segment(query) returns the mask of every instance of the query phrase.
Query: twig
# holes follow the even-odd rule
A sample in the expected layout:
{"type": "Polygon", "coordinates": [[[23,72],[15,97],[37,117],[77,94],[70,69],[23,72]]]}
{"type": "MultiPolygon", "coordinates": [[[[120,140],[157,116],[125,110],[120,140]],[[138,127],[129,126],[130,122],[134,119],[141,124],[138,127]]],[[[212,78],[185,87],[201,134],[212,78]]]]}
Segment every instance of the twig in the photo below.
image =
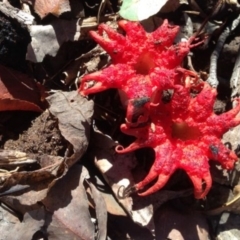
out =
{"type": "Polygon", "coordinates": [[[234,29],[239,25],[240,21],[240,15],[237,15],[239,16],[235,19],[233,21],[230,25],[226,26],[225,30],[222,33],[219,38],[217,42],[217,44],[211,56],[210,61],[210,65],[209,76],[207,80],[207,81],[211,86],[215,88],[218,86],[219,82],[217,78],[217,61],[219,57],[220,53],[227,38],[234,29]]]}
{"type": "MultiPolygon", "coordinates": [[[[240,48],[239,46],[238,52],[237,59],[236,59],[234,67],[230,81],[230,85],[232,90],[231,97],[233,99],[238,96],[240,95],[240,48]]],[[[232,104],[235,105],[235,103],[232,104]]]]}

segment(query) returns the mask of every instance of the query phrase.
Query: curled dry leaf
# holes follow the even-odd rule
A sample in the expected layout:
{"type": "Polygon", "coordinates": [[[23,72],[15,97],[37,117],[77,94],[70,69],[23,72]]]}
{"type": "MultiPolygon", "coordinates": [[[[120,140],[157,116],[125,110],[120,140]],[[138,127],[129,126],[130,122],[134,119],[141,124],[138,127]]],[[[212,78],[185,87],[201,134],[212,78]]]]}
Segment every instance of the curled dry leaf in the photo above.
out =
{"type": "MultiPolygon", "coordinates": [[[[71,168],[65,177],[60,180],[52,187],[43,203],[47,210],[53,213],[59,224],[61,229],[55,229],[54,233],[55,232],[66,232],[66,238],[57,238],[60,239],[72,239],[75,237],[82,239],[94,239],[95,231],[95,227],[91,221],[91,217],[89,211],[88,201],[86,192],[82,182],[89,177],[88,171],[84,167],[79,165],[75,165],[74,168],[71,168]]],[[[101,207],[105,214],[101,216],[100,222],[102,221],[106,223],[106,207],[102,204],[104,201],[102,197],[98,196],[99,197],[95,203],[101,203],[101,207]]]]}
{"type": "Polygon", "coordinates": [[[17,185],[23,186],[28,185],[30,186],[30,191],[25,192],[18,196],[4,197],[4,202],[9,201],[9,199],[15,199],[15,201],[27,206],[33,205],[45,198],[48,191],[56,182],[58,179],[63,177],[71,166],[78,161],[85,151],[87,149],[90,129],[90,124],[93,111],[93,102],[86,99],[80,96],[77,91],[64,93],[59,91],[47,98],[50,104],[50,112],[58,119],[60,131],[64,137],[73,147],[73,154],[67,157],[53,156],[41,154],[36,156],[40,165],[42,168],[38,170],[30,172],[21,172],[7,173],[3,176],[1,178],[0,192],[4,194],[7,191],[13,191],[12,188],[17,185]]]}
{"type": "Polygon", "coordinates": [[[24,2],[27,2],[32,4],[35,11],[41,18],[43,18],[49,14],[51,13],[52,14],[58,17],[59,16],[63,13],[71,10],[69,2],[69,0],[50,0],[52,1],[46,0],[24,0],[24,2]]]}
{"type": "Polygon", "coordinates": [[[34,111],[41,112],[44,105],[41,99],[42,91],[40,87],[35,83],[33,79],[26,75],[22,73],[0,65],[0,111],[17,110],[34,111]]]}
{"type": "MultiPolygon", "coordinates": [[[[5,197],[0,198],[3,202],[7,202],[11,199],[15,199],[16,203],[19,202],[23,205],[29,205],[27,206],[33,205],[45,198],[49,186],[55,182],[55,180],[63,176],[63,175],[67,170],[64,163],[62,158],[59,158],[57,163],[56,159],[59,157],[54,157],[56,162],[55,164],[46,168],[30,172],[23,171],[21,172],[4,173],[6,174],[1,176],[1,180],[0,189],[1,195],[6,195],[6,192],[10,194],[16,192],[17,196],[5,197]],[[21,195],[18,195],[19,191],[21,191],[21,195]],[[16,189],[17,184],[19,187],[19,189],[16,189]],[[22,192],[24,189],[28,191],[22,192]],[[27,186],[27,188],[24,187],[27,186]]],[[[51,155],[47,158],[51,159],[51,155]]],[[[16,209],[20,211],[22,209],[16,209]]],[[[13,206],[16,207],[18,206],[13,206]]]]}
{"type": "Polygon", "coordinates": [[[54,94],[48,97],[47,100],[49,102],[50,106],[49,110],[58,120],[61,133],[67,141],[71,143],[73,147],[74,154],[67,159],[68,166],[72,166],[83,154],[86,150],[88,146],[90,134],[90,128],[91,120],[93,113],[93,101],[89,101],[85,98],[80,95],[77,91],[67,92],[58,91],[54,94]]]}
{"type": "Polygon", "coordinates": [[[32,40],[28,47],[27,52],[26,59],[35,62],[42,62],[46,54],[55,57],[60,47],[64,42],[71,41],[75,41],[79,39],[80,35],[80,27],[77,20],[72,20],[70,21],[58,19],[53,21],[48,25],[35,25],[29,26],[28,30],[29,29],[32,40]]]}
{"type": "MultiPolygon", "coordinates": [[[[106,228],[106,219],[107,221],[106,209],[103,198],[98,194],[94,199],[96,207],[98,210],[97,214],[99,223],[97,228],[99,238],[93,238],[97,235],[95,232],[95,227],[91,220],[91,216],[89,210],[87,195],[82,182],[89,177],[88,171],[83,167],[77,164],[74,168],[70,169],[68,173],[53,186],[46,197],[43,202],[44,207],[39,207],[24,214],[23,222],[17,222],[11,225],[12,230],[8,232],[5,239],[37,239],[32,236],[36,236],[46,239],[83,239],[87,240],[100,239],[106,239],[106,232],[104,232],[106,228]],[[100,231],[103,235],[99,236],[100,231]],[[18,233],[16,237],[16,232],[18,233]]],[[[96,194],[94,189],[94,195],[96,194]]]]}
{"type": "MultiPolygon", "coordinates": [[[[25,213],[22,222],[17,221],[11,224],[11,231],[8,231],[5,239],[35,239],[34,236],[38,233],[42,238],[59,239],[86,239],[93,240],[95,235],[95,227],[91,220],[91,216],[89,210],[87,195],[83,184],[84,180],[89,178],[89,173],[85,168],[77,164],[75,167],[70,169],[63,179],[61,179],[51,188],[46,197],[42,202],[45,207],[39,207],[35,209],[29,209],[29,211],[25,213]],[[18,232],[17,236],[13,236],[18,232]]],[[[100,237],[95,239],[106,239],[106,231],[105,233],[107,217],[105,204],[103,198],[94,190],[91,185],[94,198],[93,200],[96,206],[99,224],[98,225],[98,235],[100,237]]]]}

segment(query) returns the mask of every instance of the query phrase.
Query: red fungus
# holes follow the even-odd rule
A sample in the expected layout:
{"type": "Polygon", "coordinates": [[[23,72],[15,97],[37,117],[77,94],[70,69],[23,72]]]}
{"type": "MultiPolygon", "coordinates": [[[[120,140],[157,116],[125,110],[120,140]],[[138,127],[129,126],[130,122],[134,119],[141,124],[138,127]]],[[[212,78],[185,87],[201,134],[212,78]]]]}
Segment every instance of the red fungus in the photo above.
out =
{"type": "Polygon", "coordinates": [[[224,168],[229,169],[233,168],[235,161],[237,161],[237,157],[234,152],[225,147],[221,140],[222,135],[229,129],[240,124],[240,118],[235,117],[240,110],[240,104],[235,108],[226,113],[217,116],[212,110],[216,94],[216,90],[211,88],[207,83],[204,83],[204,87],[195,99],[190,96],[190,91],[186,91],[187,88],[183,87],[174,92],[171,101],[166,104],[161,104],[151,112],[150,110],[150,117],[151,121],[147,126],[135,128],[131,128],[126,124],[121,125],[121,130],[126,134],[137,137],[136,141],[126,148],[119,146],[115,149],[119,153],[124,153],[145,147],[150,147],[154,149],[155,153],[155,161],[149,173],[144,180],[134,186],[137,191],[142,189],[156,178],[158,179],[156,183],[146,191],[138,194],[144,196],[150,194],[162,188],[176,169],[184,169],[192,181],[195,189],[195,198],[204,198],[210,189],[212,182],[208,163],[209,159],[215,160],[222,164],[224,168]]]}
{"type": "Polygon", "coordinates": [[[136,141],[126,148],[119,146],[115,149],[119,153],[124,153],[145,147],[152,147],[155,152],[155,159],[154,163],[145,179],[134,186],[136,190],[142,190],[149,183],[157,178],[157,182],[147,190],[138,194],[144,196],[152,193],[162,188],[176,169],[184,169],[192,181],[194,186],[195,198],[204,198],[209,191],[212,183],[208,161],[210,159],[220,162],[225,169],[232,169],[237,158],[234,152],[225,147],[221,140],[222,135],[231,128],[240,124],[240,118],[236,116],[240,109],[240,105],[226,113],[219,115],[214,114],[213,107],[216,96],[216,90],[200,80],[195,73],[181,67],[183,59],[189,52],[193,38],[186,42],[182,42],[174,45],[173,42],[179,30],[178,26],[170,26],[166,19],[161,26],[153,33],[146,33],[139,23],[134,22],[120,21],[119,25],[126,33],[125,37],[103,24],[99,26],[98,33],[91,31],[90,35],[108,52],[112,59],[112,65],[100,71],[86,75],[81,79],[80,93],[86,95],[112,88],[119,89],[125,93],[128,100],[126,118],[126,123],[121,126],[122,133],[137,137],[136,141]],[[163,90],[173,89],[172,97],[167,104],[162,101],[163,90]],[[199,91],[195,98],[191,96],[191,89],[199,91]],[[103,37],[104,31],[109,38],[103,37]]]}
{"type": "Polygon", "coordinates": [[[97,42],[108,52],[112,59],[112,64],[106,68],[100,71],[86,75],[81,80],[80,93],[83,95],[99,92],[111,88],[115,88],[123,91],[127,97],[128,103],[126,119],[129,123],[145,121],[148,119],[148,110],[149,104],[154,93],[160,91],[172,88],[174,84],[179,83],[183,75],[182,71],[176,71],[180,66],[184,57],[187,55],[191,47],[190,42],[182,42],[173,46],[173,42],[179,30],[178,26],[169,25],[166,19],[161,26],[157,30],[152,33],[146,33],[140,24],[136,22],[120,21],[119,25],[126,33],[126,37],[118,33],[104,24],[99,25],[98,33],[90,30],[91,37],[97,42]],[[134,116],[134,112],[138,112],[143,116],[139,118],[134,116]],[[103,37],[105,31],[108,38],[103,37]]]}

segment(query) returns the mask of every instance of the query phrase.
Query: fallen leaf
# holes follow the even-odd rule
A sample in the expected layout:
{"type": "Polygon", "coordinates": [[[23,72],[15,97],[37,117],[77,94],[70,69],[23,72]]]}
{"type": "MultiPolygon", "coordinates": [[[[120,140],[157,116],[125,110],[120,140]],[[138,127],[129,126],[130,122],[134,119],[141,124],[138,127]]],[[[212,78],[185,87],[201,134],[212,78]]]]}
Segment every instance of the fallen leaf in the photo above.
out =
{"type": "Polygon", "coordinates": [[[71,41],[75,41],[79,40],[80,35],[80,31],[79,20],[72,20],[70,21],[59,19],[53,21],[48,25],[35,25],[29,26],[30,35],[32,40],[27,49],[26,59],[35,62],[42,62],[46,54],[55,57],[60,47],[64,42],[71,41]]]}
{"type": "Polygon", "coordinates": [[[26,239],[33,239],[34,234],[38,232],[39,231],[41,235],[39,236],[42,236],[42,232],[40,232],[40,230],[44,231],[46,227],[51,220],[51,214],[50,214],[46,211],[42,208],[34,210],[31,211],[25,214],[23,218],[23,221],[13,225],[11,231],[7,232],[5,240],[6,239],[13,239],[17,240],[26,239]]]}
{"type": "Polygon", "coordinates": [[[53,233],[66,231],[67,233],[66,238],[57,238],[60,239],[72,239],[77,237],[81,239],[94,239],[95,227],[91,221],[91,217],[89,211],[88,201],[85,189],[83,185],[84,179],[89,178],[87,170],[83,166],[77,165],[71,168],[65,177],[59,180],[51,189],[48,194],[46,198],[42,201],[47,210],[54,213],[54,216],[57,220],[60,226],[60,228],[55,229],[53,233]]]}
{"type": "Polygon", "coordinates": [[[13,214],[12,210],[8,208],[5,204],[1,203],[0,206],[0,225],[1,239],[9,239],[8,236],[8,235],[12,230],[15,226],[16,224],[20,224],[20,221],[17,215],[15,214],[13,214]]]}
{"type": "MultiPolygon", "coordinates": [[[[6,191],[12,191],[18,185],[23,186],[27,185],[31,187],[26,189],[27,190],[19,195],[13,196],[10,198],[18,200],[21,204],[26,205],[33,205],[45,198],[46,194],[47,194],[48,188],[53,181],[61,177],[67,170],[65,166],[63,158],[59,158],[59,162],[58,162],[43,169],[28,172],[24,171],[20,172],[6,173],[3,175],[1,177],[0,193],[5,195],[6,191]]],[[[2,200],[7,197],[1,197],[2,200]]]]}
{"type": "MultiPolygon", "coordinates": [[[[106,239],[106,230],[107,214],[105,204],[101,194],[96,190],[94,186],[90,186],[94,197],[93,200],[96,206],[96,213],[99,222],[97,228],[96,228],[91,219],[87,195],[83,182],[89,178],[89,173],[83,166],[77,165],[75,167],[70,169],[67,174],[54,185],[49,191],[45,199],[43,200],[41,205],[35,206],[33,209],[29,208],[27,212],[20,212],[24,215],[22,222],[16,221],[12,224],[8,224],[12,231],[8,231],[5,239],[36,239],[36,233],[43,238],[58,239],[106,239]],[[94,238],[97,234],[100,237],[94,238]],[[13,236],[18,232],[17,236],[13,236]],[[43,203],[44,207],[41,207],[43,203]]],[[[15,211],[19,210],[15,205],[11,206],[15,211]]],[[[13,202],[18,204],[16,201],[13,202]]]]}
{"type": "Polygon", "coordinates": [[[50,105],[49,111],[58,119],[59,125],[59,129],[62,135],[66,140],[72,144],[74,153],[72,156],[67,159],[68,166],[72,166],[83,154],[86,150],[88,146],[90,134],[90,128],[91,120],[93,113],[93,101],[89,101],[78,93],[78,91],[66,92],[59,91],[54,94],[48,97],[47,100],[50,105]]]}
{"type": "Polygon", "coordinates": [[[123,2],[119,12],[120,16],[128,20],[135,21],[139,20],[138,19],[137,10],[139,2],[139,0],[123,0],[123,2]]]}
{"type": "Polygon", "coordinates": [[[35,17],[30,14],[26,12],[21,10],[18,8],[13,7],[8,1],[1,1],[0,4],[0,9],[1,13],[2,13],[10,18],[14,19],[18,22],[24,25],[29,25],[33,24],[35,17]]]}
{"type": "MultiPolygon", "coordinates": [[[[231,149],[236,151],[238,147],[240,140],[240,125],[237,126],[231,129],[223,135],[223,139],[222,137],[224,143],[229,144],[231,149]]],[[[240,117],[240,114],[238,114],[238,117],[240,117]]]]}
{"type": "Polygon", "coordinates": [[[58,17],[59,16],[63,13],[71,10],[69,2],[69,0],[50,0],[52,1],[46,0],[25,0],[25,2],[31,3],[36,13],[42,18],[46,17],[50,13],[58,17]]]}
{"type": "Polygon", "coordinates": [[[172,11],[176,9],[179,5],[179,0],[150,0],[152,1],[146,0],[123,0],[123,3],[120,9],[120,16],[128,20],[137,21],[141,21],[148,18],[153,15],[157,13],[165,6],[165,10],[172,11]],[[170,4],[167,3],[170,2],[170,4]],[[165,5],[169,4],[168,5],[168,6],[165,5]]]}
{"type": "Polygon", "coordinates": [[[44,105],[41,101],[41,89],[37,85],[32,78],[22,73],[6,67],[1,65],[0,66],[0,111],[17,110],[34,111],[41,112],[44,105]]]}
{"type": "Polygon", "coordinates": [[[45,155],[46,154],[39,154],[36,156],[42,168],[38,170],[29,172],[22,171],[22,172],[7,173],[3,176],[1,176],[0,193],[4,194],[7,191],[12,191],[16,189],[11,189],[16,185],[29,185],[31,189],[19,195],[9,197],[5,196],[1,198],[3,202],[15,201],[14,208],[17,202],[21,204],[17,207],[21,208],[20,205],[28,206],[34,205],[38,202],[45,198],[47,193],[56,182],[66,174],[69,168],[81,158],[88,146],[91,119],[93,112],[93,101],[89,101],[81,96],[77,91],[69,92],[63,92],[59,91],[47,98],[50,104],[50,111],[58,120],[59,128],[63,136],[73,147],[73,153],[65,157],[45,155]]]}
{"type": "MultiPolygon", "coordinates": [[[[95,132],[93,136],[92,136],[94,144],[90,146],[95,156],[95,163],[111,187],[116,197],[118,198],[118,192],[120,187],[125,187],[126,189],[129,185],[133,185],[134,181],[131,171],[136,165],[136,161],[135,157],[133,153],[127,154],[117,154],[115,151],[116,143],[110,138],[106,136],[99,132],[95,132]]],[[[117,199],[124,207],[127,212],[132,215],[132,201],[131,197],[127,197],[122,199],[117,199]]]]}
{"type": "MultiPolygon", "coordinates": [[[[53,239],[51,240],[58,239],[64,239],[68,240],[73,239],[84,239],[79,237],[78,233],[71,231],[73,229],[69,229],[55,214],[48,211],[41,207],[41,208],[30,211],[25,214],[21,223],[15,224],[12,228],[8,233],[6,239],[13,239],[17,240],[26,239],[53,239]]],[[[84,238],[90,240],[94,238],[84,238]]]]}

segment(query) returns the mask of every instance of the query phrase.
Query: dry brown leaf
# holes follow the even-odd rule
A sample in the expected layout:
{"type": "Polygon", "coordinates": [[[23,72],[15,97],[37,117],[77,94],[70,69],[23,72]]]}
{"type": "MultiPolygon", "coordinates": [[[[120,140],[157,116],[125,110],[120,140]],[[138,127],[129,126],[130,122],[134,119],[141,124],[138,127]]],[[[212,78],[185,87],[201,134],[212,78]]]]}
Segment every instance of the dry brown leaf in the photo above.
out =
{"type": "MultiPolygon", "coordinates": [[[[9,191],[17,185],[25,186],[26,185],[30,186],[30,190],[20,194],[19,196],[12,196],[12,198],[16,199],[24,205],[33,205],[45,198],[49,187],[51,183],[56,182],[53,180],[60,178],[67,170],[64,163],[64,159],[59,157],[53,157],[57,159],[55,164],[46,168],[30,172],[26,172],[24,171],[20,172],[6,173],[5,176],[1,176],[1,180],[0,191],[3,195],[7,191],[9,191]]],[[[52,158],[49,155],[48,158],[52,158]]],[[[8,198],[4,197],[2,198],[8,198]]]]}
{"type": "Polygon", "coordinates": [[[27,51],[26,59],[35,62],[42,62],[46,54],[55,57],[60,47],[64,42],[71,41],[75,41],[79,40],[80,36],[80,31],[79,20],[74,19],[70,21],[61,19],[53,20],[50,25],[35,25],[29,26],[29,29],[32,41],[29,43],[27,51]]]}
{"type": "Polygon", "coordinates": [[[59,129],[61,133],[66,140],[72,144],[74,153],[71,157],[67,159],[68,166],[72,166],[83,154],[87,150],[90,134],[90,128],[91,120],[93,113],[93,101],[89,101],[78,93],[78,91],[66,92],[59,91],[54,94],[48,97],[47,100],[50,105],[49,111],[58,119],[59,125],[59,129]]]}
{"type": "MultiPolygon", "coordinates": [[[[45,207],[34,209],[29,209],[30,211],[24,214],[24,218],[21,223],[16,222],[15,226],[11,225],[11,230],[8,234],[6,239],[33,239],[33,237],[38,232],[42,238],[47,237],[53,239],[95,239],[95,227],[91,220],[91,216],[89,212],[89,208],[87,196],[83,183],[86,178],[89,178],[89,173],[83,166],[77,165],[73,168],[71,168],[64,178],[60,179],[50,190],[46,198],[42,202],[45,207]],[[18,232],[18,236],[14,237],[15,232],[18,232]]],[[[90,184],[94,203],[96,207],[96,213],[98,220],[97,239],[106,239],[106,230],[107,214],[104,200],[101,195],[91,183],[90,184]]],[[[15,210],[19,210],[14,205],[15,210]]]]}
{"type": "MultiPolygon", "coordinates": [[[[63,230],[67,230],[69,237],[63,239],[69,239],[70,235],[72,238],[77,237],[81,239],[94,239],[94,226],[91,220],[88,203],[87,196],[83,184],[84,179],[89,177],[87,170],[83,167],[77,164],[74,168],[70,169],[66,176],[58,181],[51,189],[43,203],[48,211],[53,212],[58,221],[62,226],[63,230]]],[[[53,232],[59,232],[61,229],[57,229],[53,232]]]]}
{"type": "MultiPolygon", "coordinates": [[[[29,211],[25,214],[21,223],[14,224],[11,231],[7,232],[5,239],[12,239],[16,240],[29,239],[46,239],[57,240],[62,239],[66,240],[79,239],[84,239],[93,240],[93,237],[85,238],[81,238],[78,234],[74,232],[65,225],[55,214],[48,211],[41,207],[41,208],[29,211]]],[[[82,232],[87,231],[84,228],[82,232]]]]}
{"type": "Polygon", "coordinates": [[[64,239],[68,240],[73,239],[82,239],[68,229],[63,225],[55,215],[41,207],[37,209],[30,211],[24,214],[23,221],[17,223],[12,226],[11,231],[6,232],[6,239],[13,239],[17,240],[28,239],[64,239]]]}
{"type": "Polygon", "coordinates": [[[71,166],[79,160],[87,148],[89,139],[91,118],[93,113],[93,101],[89,101],[85,98],[79,95],[77,91],[71,92],[63,92],[59,91],[48,98],[50,105],[50,110],[55,117],[58,118],[59,128],[64,137],[73,147],[73,154],[64,158],[59,156],[51,156],[42,154],[37,156],[38,162],[42,168],[38,170],[30,172],[17,172],[4,174],[6,175],[1,178],[2,181],[0,185],[0,193],[4,194],[8,191],[13,191],[13,186],[20,185],[20,191],[22,186],[29,185],[30,187],[27,192],[22,193],[18,196],[4,197],[0,198],[5,202],[14,200],[25,206],[30,206],[35,204],[45,198],[47,193],[51,187],[55,184],[57,180],[63,177],[71,166]]]}
{"type": "Polygon", "coordinates": [[[37,14],[42,18],[46,17],[50,13],[58,17],[59,16],[63,13],[71,10],[69,2],[69,0],[30,0],[25,1],[28,2],[32,3],[34,9],[37,14]]]}
{"type": "Polygon", "coordinates": [[[0,206],[0,225],[1,239],[9,239],[8,236],[9,233],[11,232],[15,225],[20,223],[20,221],[17,215],[14,215],[11,210],[6,205],[1,203],[0,206]]]}
{"type": "Polygon", "coordinates": [[[17,110],[35,111],[40,112],[42,111],[43,103],[41,100],[41,96],[42,94],[40,89],[37,85],[32,78],[22,73],[6,67],[0,65],[0,111],[17,110]]]}
{"type": "Polygon", "coordinates": [[[51,220],[52,218],[51,214],[49,213],[42,207],[42,208],[34,210],[31,211],[26,213],[23,218],[23,221],[19,223],[14,225],[11,230],[11,231],[8,232],[7,239],[13,239],[17,240],[26,239],[34,239],[33,236],[39,231],[39,236],[44,236],[45,229],[51,220]]]}

